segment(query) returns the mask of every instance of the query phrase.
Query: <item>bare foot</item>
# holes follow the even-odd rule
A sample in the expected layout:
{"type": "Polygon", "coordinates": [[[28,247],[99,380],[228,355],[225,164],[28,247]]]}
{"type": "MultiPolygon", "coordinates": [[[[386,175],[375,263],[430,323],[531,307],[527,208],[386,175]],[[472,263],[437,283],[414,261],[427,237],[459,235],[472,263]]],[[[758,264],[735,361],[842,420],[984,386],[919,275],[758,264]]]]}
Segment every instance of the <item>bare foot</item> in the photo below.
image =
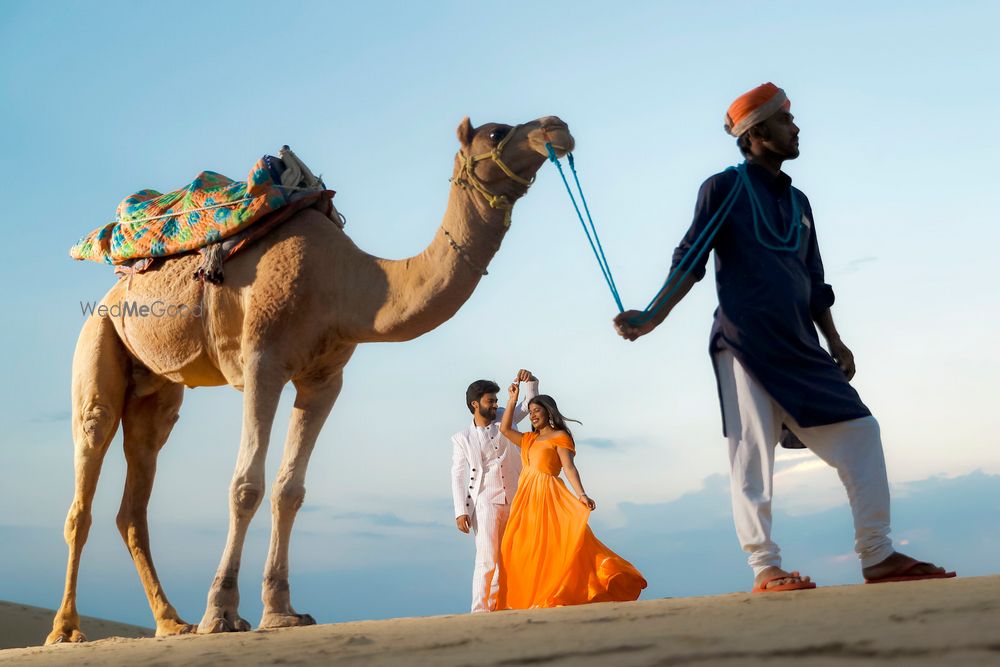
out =
{"type": "Polygon", "coordinates": [[[763,582],[774,577],[779,577],[768,582],[761,590],[766,590],[775,587],[788,584],[805,583],[809,583],[812,579],[808,576],[802,576],[796,571],[788,572],[778,567],[773,566],[765,569],[755,577],[754,584],[754,588],[758,590],[763,582]]]}
{"type": "Polygon", "coordinates": [[[923,563],[913,558],[899,552],[894,552],[893,554],[878,564],[863,568],[862,572],[866,581],[876,581],[901,575],[917,577],[923,575],[945,575],[945,569],[929,563],[923,563]]]}

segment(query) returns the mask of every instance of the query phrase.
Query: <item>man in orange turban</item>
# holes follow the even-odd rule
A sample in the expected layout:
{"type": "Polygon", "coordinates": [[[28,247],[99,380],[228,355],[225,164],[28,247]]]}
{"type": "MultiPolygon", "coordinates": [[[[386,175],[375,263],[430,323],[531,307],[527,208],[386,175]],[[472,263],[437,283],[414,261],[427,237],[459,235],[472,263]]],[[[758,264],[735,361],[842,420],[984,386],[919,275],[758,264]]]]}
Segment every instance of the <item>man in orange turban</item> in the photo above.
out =
{"type": "Polygon", "coordinates": [[[747,160],[707,179],[699,192],[693,223],[676,250],[668,280],[649,308],[624,312],[614,319],[621,336],[632,341],[654,330],[705,273],[709,251],[714,249],[718,303],[710,342],[731,466],[731,495],[736,531],[754,574],[755,593],[814,588],[811,578],[781,568],[780,548],[771,538],[774,451],[784,428],[837,471],[846,488],[854,519],[855,546],[866,582],[878,582],[947,577],[955,574],[895,551],[890,539],[890,493],[878,423],[850,383],[855,371],[853,355],[841,339],[832,317],[833,289],[826,282],[809,200],[782,170],[783,162],[799,157],[799,135],[785,91],[768,82],[738,97],[726,112],[725,127],[747,160]],[[829,352],[818,341],[817,326],[825,338],[829,352]]]}
{"type": "Polygon", "coordinates": [[[725,130],[734,137],[739,137],[752,127],[766,120],[781,110],[790,111],[790,103],[784,91],[773,84],[769,82],[759,86],[737,98],[730,106],[727,111],[725,121],[725,130]]]}

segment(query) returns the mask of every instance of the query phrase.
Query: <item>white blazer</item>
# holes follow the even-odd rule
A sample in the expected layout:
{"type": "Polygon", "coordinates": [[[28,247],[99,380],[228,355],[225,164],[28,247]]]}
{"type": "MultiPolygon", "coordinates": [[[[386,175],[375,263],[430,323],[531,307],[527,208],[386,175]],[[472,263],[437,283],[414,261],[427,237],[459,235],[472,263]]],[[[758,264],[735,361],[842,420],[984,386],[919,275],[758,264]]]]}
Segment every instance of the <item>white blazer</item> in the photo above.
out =
{"type": "MultiPolygon", "coordinates": [[[[475,433],[476,426],[474,418],[466,428],[454,434],[451,438],[453,448],[451,474],[452,489],[455,517],[474,514],[477,499],[483,490],[485,463],[479,438],[475,433]]],[[[506,451],[500,470],[507,488],[507,503],[511,502],[516,491],[517,479],[521,471],[520,452],[518,448],[499,432],[499,425],[504,409],[499,408],[495,419],[487,428],[487,437],[494,446],[506,451]]],[[[521,393],[522,399],[514,408],[513,423],[517,424],[528,415],[528,402],[538,394],[538,381],[525,382],[521,393]]]]}

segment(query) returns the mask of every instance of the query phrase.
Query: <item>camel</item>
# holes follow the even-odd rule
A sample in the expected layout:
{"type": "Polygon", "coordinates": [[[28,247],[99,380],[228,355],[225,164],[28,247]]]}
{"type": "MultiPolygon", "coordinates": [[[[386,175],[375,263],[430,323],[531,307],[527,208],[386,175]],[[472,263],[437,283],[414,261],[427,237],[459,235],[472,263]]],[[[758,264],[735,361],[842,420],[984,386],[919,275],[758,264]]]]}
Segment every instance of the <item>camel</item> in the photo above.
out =
{"type": "Polygon", "coordinates": [[[120,423],[128,472],[116,524],[131,554],[155,619],[157,636],[249,630],[251,625],[239,615],[238,575],[245,535],[265,492],[265,456],[281,390],[290,381],[296,390],[283,456],[271,493],[273,527],[261,588],[264,607],[260,629],[314,624],[312,616],[295,612],[290,600],[288,553],[292,524],[305,496],[305,473],[314,444],[341,390],[343,369],[359,342],[407,342],[447,322],[473,293],[508,229],[512,205],[524,195],[547,156],[546,142],[563,156],[575,143],[564,121],[550,116],[515,126],[492,123],[475,128],[466,117],[457,128],[460,149],[455,159],[446,213],[430,245],[419,254],[403,260],[382,260],[359,249],[336,223],[313,208],[301,211],[226,263],[225,284],[215,285],[190,279],[200,260],[195,253],[167,259],[158,268],[118,282],[102,299],[111,314],[87,317],[76,346],[72,369],[72,432],[74,443],[75,492],[64,530],[69,553],[64,595],[45,643],[85,641],[76,607],[76,586],[82,552],[92,520],[92,502],[104,457],[120,423]],[[228,537],[200,625],[187,624],[169,602],[154,567],[146,515],[158,456],[178,418],[184,387],[227,385],[243,391],[243,419],[238,457],[230,488],[228,537]],[[125,301],[155,307],[171,316],[114,316],[125,301]]]}

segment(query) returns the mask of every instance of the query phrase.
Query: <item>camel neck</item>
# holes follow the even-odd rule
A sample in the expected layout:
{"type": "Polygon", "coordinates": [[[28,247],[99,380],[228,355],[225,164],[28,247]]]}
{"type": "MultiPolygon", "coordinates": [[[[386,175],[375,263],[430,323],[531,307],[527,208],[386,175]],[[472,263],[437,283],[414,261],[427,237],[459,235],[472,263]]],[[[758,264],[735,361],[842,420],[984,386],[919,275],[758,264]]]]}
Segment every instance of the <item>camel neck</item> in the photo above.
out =
{"type": "Polygon", "coordinates": [[[404,260],[377,260],[386,278],[387,298],[375,317],[372,340],[387,341],[409,340],[429,331],[453,316],[471,295],[498,249],[506,231],[503,211],[491,208],[477,192],[452,185],[448,205],[441,224],[427,248],[419,254],[404,260]]]}

